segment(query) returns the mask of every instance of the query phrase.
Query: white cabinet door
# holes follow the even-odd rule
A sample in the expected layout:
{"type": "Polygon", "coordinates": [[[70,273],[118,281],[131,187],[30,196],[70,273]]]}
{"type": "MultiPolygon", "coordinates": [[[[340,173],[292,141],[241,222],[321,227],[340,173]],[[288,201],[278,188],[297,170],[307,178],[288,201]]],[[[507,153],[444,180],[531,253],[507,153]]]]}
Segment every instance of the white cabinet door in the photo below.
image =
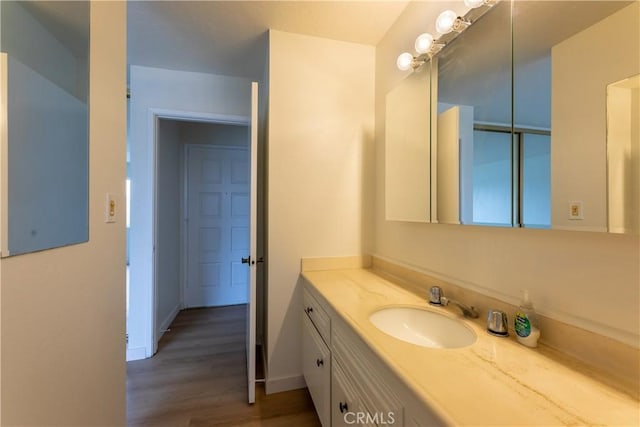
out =
{"type": "Polygon", "coordinates": [[[404,426],[404,418],[403,400],[396,394],[399,389],[396,381],[375,357],[354,331],[342,322],[333,321],[332,326],[332,352],[334,371],[339,373],[342,368],[345,376],[353,391],[353,396],[357,397],[364,414],[357,414],[356,425],[385,425],[404,426]]]}
{"type": "Polygon", "coordinates": [[[320,299],[312,296],[308,286],[304,291],[303,338],[303,373],[320,419],[323,426],[341,427],[348,426],[389,426],[400,427],[405,426],[424,427],[447,425],[441,420],[403,384],[393,371],[381,360],[352,328],[332,312],[329,305],[319,303],[320,299]],[[324,341],[318,331],[323,331],[324,341]]]}
{"type": "Polygon", "coordinates": [[[304,329],[303,330],[303,374],[320,420],[323,426],[327,427],[331,426],[330,410],[331,392],[331,358],[329,349],[322,339],[310,320],[306,314],[303,314],[304,329]]]}
{"type": "Polygon", "coordinates": [[[331,409],[332,427],[353,426],[351,425],[366,426],[375,426],[372,416],[357,397],[357,393],[353,385],[338,363],[334,360],[332,364],[332,378],[331,409]]]}

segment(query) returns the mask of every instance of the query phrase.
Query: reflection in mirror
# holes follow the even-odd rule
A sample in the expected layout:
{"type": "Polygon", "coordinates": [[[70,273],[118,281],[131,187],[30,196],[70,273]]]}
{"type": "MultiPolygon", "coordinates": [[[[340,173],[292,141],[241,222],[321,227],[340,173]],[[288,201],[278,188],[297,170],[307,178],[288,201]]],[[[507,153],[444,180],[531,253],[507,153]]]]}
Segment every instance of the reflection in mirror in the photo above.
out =
{"type": "Polygon", "coordinates": [[[530,130],[532,134],[525,133],[519,145],[520,157],[523,166],[520,172],[521,226],[590,231],[606,231],[605,112],[604,88],[612,81],[630,75],[632,70],[638,68],[638,10],[622,10],[631,4],[627,1],[578,1],[522,2],[515,1],[513,5],[514,81],[514,127],[530,130]]]}
{"type": "Polygon", "coordinates": [[[512,222],[512,158],[510,133],[512,120],[511,113],[511,7],[509,2],[503,1],[496,5],[440,52],[437,58],[437,100],[438,107],[437,124],[437,182],[435,186],[437,205],[437,223],[486,224],[501,226],[510,226],[512,222]]]}
{"type": "MultiPolygon", "coordinates": [[[[501,1],[438,54],[437,97],[438,104],[437,133],[437,173],[436,193],[438,222],[591,231],[606,231],[611,209],[607,209],[606,133],[605,89],[609,84],[640,73],[640,1],[501,1]]],[[[635,204],[625,202],[624,217],[632,217],[635,204]]]]}
{"type": "Polygon", "coordinates": [[[89,1],[1,1],[0,6],[0,48],[2,52],[2,160],[2,207],[1,253],[4,257],[88,241],[88,97],[89,1]]]}
{"type": "Polygon", "coordinates": [[[472,223],[479,224],[501,226],[510,226],[512,219],[512,141],[509,130],[493,129],[488,130],[477,129],[473,133],[473,161],[472,165],[473,199],[473,218],[472,223]]]}
{"type": "Polygon", "coordinates": [[[431,217],[430,196],[431,179],[430,160],[430,67],[424,66],[414,71],[386,95],[385,146],[385,216],[387,220],[421,222],[429,222],[431,217]]]}
{"type": "Polygon", "coordinates": [[[550,228],[551,198],[551,186],[550,182],[551,174],[550,168],[551,164],[551,142],[550,131],[539,130],[529,127],[522,131],[514,130],[514,139],[520,154],[520,211],[518,212],[520,223],[523,227],[536,228],[550,228]]]}
{"type": "Polygon", "coordinates": [[[619,233],[640,234],[640,73],[632,77],[610,84],[607,88],[607,130],[608,212],[608,232],[619,233]]]}

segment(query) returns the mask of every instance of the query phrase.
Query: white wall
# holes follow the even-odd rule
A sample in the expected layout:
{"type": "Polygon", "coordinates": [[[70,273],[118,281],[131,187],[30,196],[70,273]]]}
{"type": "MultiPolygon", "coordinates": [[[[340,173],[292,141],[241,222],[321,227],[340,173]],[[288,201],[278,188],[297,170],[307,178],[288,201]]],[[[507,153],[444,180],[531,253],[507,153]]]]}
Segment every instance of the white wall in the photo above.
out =
{"type": "Polygon", "coordinates": [[[130,311],[127,327],[129,334],[128,358],[150,357],[153,351],[152,322],[153,287],[152,282],[153,234],[153,140],[153,113],[170,110],[185,116],[237,116],[249,117],[251,104],[249,79],[160,69],[132,65],[130,69],[130,130],[129,134],[131,173],[130,283],[130,311]]]}
{"type": "Polygon", "coordinates": [[[431,148],[430,141],[430,121],[424,119],[430,117],[430,73],[428,68],[424,67],[410,76],[386,95],[386,112],[390,119],[386,131],[386,138],[394,142],[385,148],[387,174],[386,187],[387,200],[385,206],[385,217],[390,220],[399,220],[423,222],[431,221],[431,170],[429,162],[431,148]]]}
{"type": "Polygon", "coordinates": [[[43,426],[48,425],[80,426],[99,425],[125,425],[125,226],[124,217],[126,116],[124,95],[126,88],[126,4],[122,2],[91,2],[90,173],[90,241],[84,244],[24,255],[0,260],[1,326],[1,371],[0,398],[2,409],[1,425],[43,426]],[[105,224],[105,192],[116,196],[118,221],[114,224],[105,224]]]}
{"type": "Polygon", "coordinates": [[[230,125],[196,122],[178,122],[180,139],[183,144],[194,144],[213,145],[247,147],[249,146],[249,127],[245,125],[230,125]]]}
{"type": "MultiPolygon", "coordinates": [[[[640,298],[638,261],[640,257],[638,237],[585,232],[573,232],[526,229],[510,229],[470,226],[389,222],[384,220],[384,151],[385,95],[406,74],[395,69],[395,60],[399,53],[412,47],[416,35],[426,30],[424,22],[433,22],[440,11],[446,8],[445,4],[428,2],[412,2],[376,48],[376,184],[375,253],[420,268],[460,285],[517,305],[521,289],[529,289],[540,312],[545,315],[637,346],[640,335],[637,313],[640,298]],[[603,289],[606,289],[606,303],[603,303],[603,289]]],[[[618,41],[602,49],[594,49],[592,45],[585,54],[601,62],[605,50],[630,49],[631,39],[622,43],[618,41]]],[[[604,68],[610,65],[603,61],[604,68]]]]}
{"type": "Polygon", "coordinates": [[[170,120],[160,120],[158,128],[158,188],[157,195],[158,217],[158,233],[156,247],[158,260],[157,271],[156,336],[160,337],[167,328],[181,307],[181,294],[180,287],[182,283],[181,266],[182,245],[181,234],[182,227],[181,218],[183,171],[182,165],[183,159],[183,148],[181,144],[178,122],[170,120]]]}
{"type": "Polygon", "coordinates": [[[268,293],[267,349],[268,369],[267,392],[303,386],[301,363],[301,293],[297,285],[302,257],[350,255],[368,253],[371,249],[370,227],[372,211],[373,171],[369,168],[373,161],[374,47],[360,45],[276,31],[270,31],[268,146],[268,293]]]}
{"type": "Polygon", "coordinates": [[[592,230],[606,231],[607,222],[606,187],[606,85],[627,78],[640,72],[640,2],[636,2],[553,47],[552,52],[552,140],[551,144],[552,208],[552,227],[561,229],[592,230]],[[584,221],[568,220],[568,205],[569,201],[583,201],[584,221]],[[600,52],[596,56],[591,52],[600,52]]]}

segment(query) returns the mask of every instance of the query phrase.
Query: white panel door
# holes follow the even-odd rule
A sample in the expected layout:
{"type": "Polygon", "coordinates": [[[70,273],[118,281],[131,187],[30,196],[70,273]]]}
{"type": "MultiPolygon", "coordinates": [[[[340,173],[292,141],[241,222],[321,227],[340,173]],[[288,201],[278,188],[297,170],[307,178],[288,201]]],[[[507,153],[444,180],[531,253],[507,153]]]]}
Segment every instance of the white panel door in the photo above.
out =
{"type": "Polygon", "coordinates": [[[249,203],[250,207],[249,236],[249,244],[250,246],[248,267],[249,273],[249,285],[247,295],[248,302],[247,309],[246,355],[248,383],[248,403],[255,403],[255,374],[256,352],[256,276],[257,269],[255,264],[258,260],[257,255],[257,191],[258,133],[258,82],[252,82],[251,93],[250,150],[250,194],[249,203]]]}
{"type": "Polygon", "coordinates": [[[190,145],[187,149],[187,219],[188,223],[187,256],[187,279],[185,289],[185,307],[205,307],[247,303],[249,271],[240,261],[249,253],[249,164],[248,151],[243,149],[210,147],[190,145]]]}

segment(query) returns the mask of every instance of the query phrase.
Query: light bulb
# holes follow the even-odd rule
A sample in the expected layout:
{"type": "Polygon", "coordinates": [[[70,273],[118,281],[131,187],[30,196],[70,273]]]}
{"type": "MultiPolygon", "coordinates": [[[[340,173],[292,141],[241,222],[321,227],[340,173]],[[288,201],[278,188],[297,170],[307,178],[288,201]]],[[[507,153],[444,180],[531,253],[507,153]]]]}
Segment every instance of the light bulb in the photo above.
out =
{"type": "Polygon", "coordinates": [[[450,32],[453,28],[454,23],[457,19],[457,15],[454,11],[450,10],[446,10],[439,15],[436,21],[436,29],[438,33],[442,34],[446,34],[450,32]]]}
{"type": "Polygon", "coordinates": [[[429,52],[433,44],[434,39],[432,35],[428,33],[423,33],[416,38],[415,44],[415,48],[418,53],[423,54],[429,52]]]}
{"type": "Polygon", "coordinates": [[[467,7],[472,8],[476,8],[482,6],[485,2],[485,0],[464,0],[464,3],[467,7]]]}
{"type": "Polygon", "coordinates": [[[397,61],[396,63],[398,68],[403,71],[410,69],[413,62],[413,55],[407,52],[404,52],[398,56],[397,61]]]}

